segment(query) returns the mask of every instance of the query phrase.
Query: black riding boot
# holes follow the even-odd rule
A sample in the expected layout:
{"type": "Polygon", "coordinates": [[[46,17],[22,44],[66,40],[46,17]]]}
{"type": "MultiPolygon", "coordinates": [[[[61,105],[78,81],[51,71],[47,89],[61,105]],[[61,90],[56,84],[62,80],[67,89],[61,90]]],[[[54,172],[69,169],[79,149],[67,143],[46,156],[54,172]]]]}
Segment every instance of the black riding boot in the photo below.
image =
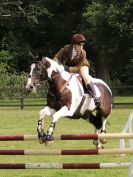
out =
{"type": "Polygon", "coordinates": [[[90,95],[94,98],[94,102],[97,107],[99,107],[101,105],[101,101],[100,98],[96,97],[96,92],[94,86],[94,85],[91,81],[88,85],[87,83],[87,90],[90,95]]]}

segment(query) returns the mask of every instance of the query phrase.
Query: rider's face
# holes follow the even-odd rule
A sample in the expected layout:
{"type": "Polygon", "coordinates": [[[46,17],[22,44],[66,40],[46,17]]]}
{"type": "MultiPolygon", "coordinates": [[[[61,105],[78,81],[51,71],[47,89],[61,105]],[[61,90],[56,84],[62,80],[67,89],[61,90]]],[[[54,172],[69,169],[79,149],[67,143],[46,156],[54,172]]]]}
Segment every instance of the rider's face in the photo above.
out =
{"type": "Polygon", "coordinates": [[[77,44],[73,47],[75,47],[76,51],[80,53],[81,52],[83,48],[83,44],[77,44]]]}

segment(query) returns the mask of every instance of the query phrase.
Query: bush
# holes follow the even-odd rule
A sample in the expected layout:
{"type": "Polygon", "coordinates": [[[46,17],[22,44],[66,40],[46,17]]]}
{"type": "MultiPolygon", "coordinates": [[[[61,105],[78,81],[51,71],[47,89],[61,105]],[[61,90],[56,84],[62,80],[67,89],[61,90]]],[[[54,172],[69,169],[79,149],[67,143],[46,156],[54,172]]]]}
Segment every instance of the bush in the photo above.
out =
{"type": "MultiPolygon", "coordinates": [[[[24,72],[23,71],[20,75],[17,73],[9,74],[7,71],[7,65],[4,63],[0,63],[0,96],[20,96],[22,91],[23,91],[26,85],[27,80],[28,78],[28,74],[24,72]]],[[[33,95],[40,96],[46,96],[47,92],[47,86],[48,88],[47,82],[42,82],[42,85],[40,89],[38,89],[36,94],[33,95]]]]}
{"type": "Polygon", "coordinates": [[[25,85],[27,78],[27,74],[25,73],[21,73],[21,75],[15,74],[16,73],[12,74],[9,74],[7,71],[7,65],[4,63],[0,63],[0,96],[7,96],[20,95],[20,88],[23,88],[25,85]]]}

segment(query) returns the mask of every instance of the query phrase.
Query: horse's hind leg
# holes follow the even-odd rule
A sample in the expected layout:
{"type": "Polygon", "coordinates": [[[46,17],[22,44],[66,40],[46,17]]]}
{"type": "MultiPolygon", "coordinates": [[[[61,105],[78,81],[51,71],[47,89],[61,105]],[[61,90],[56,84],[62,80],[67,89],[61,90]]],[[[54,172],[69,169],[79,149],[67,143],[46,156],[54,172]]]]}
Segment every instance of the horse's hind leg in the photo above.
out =
{"type": "MultiPolygon", "coordinates": [[[[95,144],[98,149],[104,148],[104,146],[102,144],[104,144],[107,143],[107,140],[106,139],[94,140],[94,142],[93,143],[95,144]],[[102,143],[102,144],[101,143],[102,143]]],[[[106,133],[106,122],[107,122],[107,118],[105,118],[105,117],[101,116],[101,120],[102,120],[101,133],[105,134],[106,133]]],[[[95,132],[96,134],[99,134],[98,129],[97,128],[95,128],[95,132]]]]}
{"type": "MultiPolygon", "coordinates": [[[[96,116],[95,116],[92,114],[90,114],[89,118],[90,122],[94,125],[95,129],[95,134],[99,134],[99,130],[101,129],[101,133],[106,133],[106,126],[107,118],[104,117],[101,112],[97,111],[96,114],[96,116]]],[[[102,140],[97,139],[99,140],[95,140],[94,139],[93,144],[95,144],[95,146],[99,149],[104,148],[102,144],[105,144],[107,142],[106,139],[100,139],[102,140]]]]}
{"type": "MultiPolygon", "coordinates": [[[[93,140],[93,144],[95,145],[97,149],[103,149],[104,147],[101,143],[99,139],[95,140],[93,140]]],[[[97,134],[99,134],[99,130],[95,127],[94,133],[97,134]]]]}
{"type": "MultiPolygon", "coordinates": [[[[99,129],[101,129],[103,124],[102,121],[102,117],[101,112],[98,112],[97,110],[96,114],[97,115],[95,115],[91,113],[89,115],[89,122],[93,124],[94,128],[94,132],[95,134],[99,134],[99,129]]],[[[93,141],[93,143],[96,147],[97,148],[99,149],[104,148],[99,139],[96,140],[95,138],[93,141]]]]}
{"type": "MultiPolygon", "coordinates": [[[[106,118],[102,116],[102,124],[101,133],[105,134],[106,132],[106,126],[107,118],[106,118]]],[[[102,139],[99,141],[103,144],[107,143],[107,140],[106,139],[102,139]]]]}
{"type": "Polygon", "coordinates": [[[44,131],[44,120],[45,116],[49,116],[54,114],[56,111],[53,109],[47,106],[48,107],[46,107],[39,112],[38,125],[37,129],[39,142],[41,143],[41,144],[45,142],[46,136],[45,132],[44,131]]]}

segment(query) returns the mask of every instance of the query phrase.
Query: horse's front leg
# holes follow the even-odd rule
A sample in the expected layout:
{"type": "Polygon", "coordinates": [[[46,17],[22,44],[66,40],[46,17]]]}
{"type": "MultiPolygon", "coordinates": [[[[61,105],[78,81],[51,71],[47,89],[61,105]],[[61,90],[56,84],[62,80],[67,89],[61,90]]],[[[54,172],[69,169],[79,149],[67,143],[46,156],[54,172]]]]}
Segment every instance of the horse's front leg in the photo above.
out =
{"type": "Polygon", "coordinates": [[[68,106],[63,106],[61,109],[53,114],[53,118],[51,122],[50,126],[47,132],[47,140],[50,141],[54,139],[53,136],[53,131],[54,133],[55,126],[57,122],[61,117],[70,116],[70,113],[67,107],[68,106]]]}
{"type": "Polygon", "coordinates": [[[45,116],[52,116],[56,111],[53,109],[47,106],[48,107],[46,107],[39,112],[38,125],[37,129],[39,142],[42,144],[43,143],[46,141],[46,135],[44,131],[44,120],[45,116]]]}

